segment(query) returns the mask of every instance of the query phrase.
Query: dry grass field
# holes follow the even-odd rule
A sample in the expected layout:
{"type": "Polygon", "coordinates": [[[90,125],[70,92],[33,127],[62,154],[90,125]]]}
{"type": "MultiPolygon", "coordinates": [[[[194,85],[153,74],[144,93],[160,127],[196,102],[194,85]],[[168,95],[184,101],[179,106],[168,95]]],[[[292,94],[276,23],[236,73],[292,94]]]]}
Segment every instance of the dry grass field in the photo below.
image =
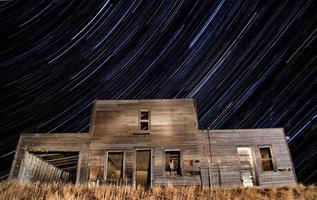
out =
{"type": "Polygon", "coordinates": [[[148,191],[144,191],[141,187],[135,189],[129,186],[106,185],[100,186],[77,185],[57,183],[38,183],[40,182],[23,184],[12,181],[0,182],[0,200],[20,199],[27,200],[31,199],[38,200],[42,199],[55,200],[64,199],[71,200],[86,199],[90,200],[105,199],[155,199],[159,200],[172,199],[178,200],[183,199],[208,199],[227,200],[248,199],[253,200],[260,199],[273,200],[275,199],[296,200],[306,199],[317,200],[317,188],[315,185],[307,186],[300,185],[292,187],[288,186],[283,187],[261,188],[242,188],[238,187],[234,188],[226,188],[204,189],[193,187],[156,187],[148,191]]]}

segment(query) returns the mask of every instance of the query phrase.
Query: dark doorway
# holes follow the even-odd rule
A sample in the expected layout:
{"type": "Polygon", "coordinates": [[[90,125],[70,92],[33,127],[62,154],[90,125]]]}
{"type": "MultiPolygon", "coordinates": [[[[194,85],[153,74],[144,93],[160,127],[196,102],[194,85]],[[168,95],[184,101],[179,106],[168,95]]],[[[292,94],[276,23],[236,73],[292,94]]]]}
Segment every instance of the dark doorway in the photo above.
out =
{"type": "Polygon", "coordinates": [[[136,153],[136,173],[135,178],[136,182],[136,186],[139,187],[149,188],[151,183],[151,150],[137,150],[136,153]]]}

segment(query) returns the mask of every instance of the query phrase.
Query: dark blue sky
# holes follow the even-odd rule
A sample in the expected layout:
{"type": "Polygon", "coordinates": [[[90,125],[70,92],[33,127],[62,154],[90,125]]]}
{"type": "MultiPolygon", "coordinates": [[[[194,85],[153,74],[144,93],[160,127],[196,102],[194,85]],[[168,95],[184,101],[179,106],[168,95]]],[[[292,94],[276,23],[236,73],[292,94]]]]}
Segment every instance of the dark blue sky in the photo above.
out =
{"type": "Polygon", "coordinates": [[[13,158],[20,132],[83,132],[88,131],[92,102],[97,99],[188,98],[194,98],[197,102],[201,128],[233,128],[284,127],[286,133],[290,138],[289,143],[299,181],[308,183],[317,182],[317,66],[317,25],[316,0],[284,1],[265,0],[261,1],[246,0],[190,1],[186,0],[144,1],[139,0],[131,1],[26,1],[0,1],[0,8],[0,158],[0,179],[6,177],[13,158]]]}

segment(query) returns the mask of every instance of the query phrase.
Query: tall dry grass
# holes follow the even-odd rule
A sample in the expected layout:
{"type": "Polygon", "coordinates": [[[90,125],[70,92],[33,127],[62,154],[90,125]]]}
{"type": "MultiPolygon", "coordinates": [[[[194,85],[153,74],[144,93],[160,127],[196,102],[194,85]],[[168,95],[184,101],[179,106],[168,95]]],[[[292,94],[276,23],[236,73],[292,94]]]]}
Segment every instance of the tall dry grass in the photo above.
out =
{"type": "Polygon", "coordinates": [[[22,184],[14,181],[6,181],[4,182],[0,182],[0,199],[3,200],[17,199],[28,200],[39,200],[43,199],[52,200],[58,200],[62,199],[73,200],[87,199],[91,200],[104,199],[152,199],[162,200],[169,199],[177,200],[184,199],[207,199],[228,200],[247,199],[254,200],[258,199],[265,200],[278,200],[282,199],[289,200],[302,200],[306,199],[313,200],[317,200],[317,187],[313,185],[309,186],[297,185],[299,186],[292,186],[265,188],[241,188],[237,187],[231,188],[216,188],[212,189],[193,187],[174,187],[170,186],[164,187],[155,187],[150,190],[146,191],[141,188],[133,188],[129,186],[106,185],[98,186],[77,185],[57,183],[38,183],[40,182],[22,184]]]}

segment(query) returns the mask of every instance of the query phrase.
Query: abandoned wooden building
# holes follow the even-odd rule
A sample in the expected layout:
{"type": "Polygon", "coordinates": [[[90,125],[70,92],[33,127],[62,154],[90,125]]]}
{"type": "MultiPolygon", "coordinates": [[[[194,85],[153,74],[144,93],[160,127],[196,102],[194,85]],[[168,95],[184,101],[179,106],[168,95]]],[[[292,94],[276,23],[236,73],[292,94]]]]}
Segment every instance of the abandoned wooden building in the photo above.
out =
{"type": "Polygon", "coordinates": [[[93,183],[97,184],[118,183],[149,187],[168,184],[179,185],[196,185],[209,187],[222,186],[262,186],[296,184],[296,178],[287,142],[282,128],[250,129],[218,130],[199,130],[195,101],[191,99],[166,99],[162,100],[99,100],[94,103],[92,113],[89,133],[23,133],[20,137],[9,178],[24,181],[40,180],[45,181],[61,181],[77,183],[93,183]]]}

